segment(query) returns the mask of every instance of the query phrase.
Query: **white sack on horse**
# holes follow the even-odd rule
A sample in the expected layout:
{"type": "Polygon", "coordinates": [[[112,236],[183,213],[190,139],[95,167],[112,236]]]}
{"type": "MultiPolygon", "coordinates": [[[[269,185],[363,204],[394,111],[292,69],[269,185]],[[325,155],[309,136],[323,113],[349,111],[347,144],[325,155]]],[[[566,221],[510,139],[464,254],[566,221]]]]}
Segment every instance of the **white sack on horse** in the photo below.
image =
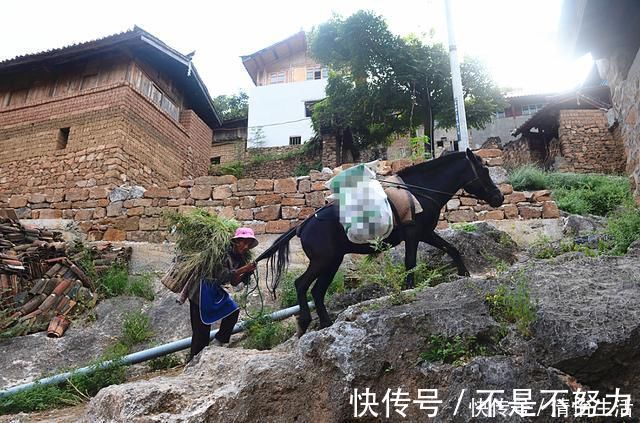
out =
{"type": "Polygon", "coordinates": [[[337,200],[339,207],[339,219],[346,232],[348,238],[351,242],[362,244],[387,237],[393,229],[393,217],[392,210],[381,184],[376,179],[375,169],[377,161],[364,164],[360,164],[343,171],[324,184],[334,193],[328,198],[337,200]]]}

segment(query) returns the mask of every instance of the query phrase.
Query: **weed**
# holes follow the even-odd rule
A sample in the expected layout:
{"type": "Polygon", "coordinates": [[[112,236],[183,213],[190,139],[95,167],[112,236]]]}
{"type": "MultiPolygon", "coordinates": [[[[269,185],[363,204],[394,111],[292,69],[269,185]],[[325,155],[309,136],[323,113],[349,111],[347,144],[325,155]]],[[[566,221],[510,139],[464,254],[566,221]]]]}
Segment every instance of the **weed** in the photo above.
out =
{"type": "Polygon", "coordinates": [[[293,335],[295,329],[292,325],[282,322],[273,321],[266,313],[248,322],[246,331],[247,337],[244,342],[244,347],[249,349],[268,350],[280,344],[293,335]]]}
{"type": "Polygon", "coordinates": [[[472,233],[470,232],[475,232],[477,231],[477,227],[473,223],[463,222],[461,223],[455,223],[451,225],[452,229],[472,233]]]}
{"type": "Polygon", "coordinates": [[[483,256],[492,266],[495,270],[495,274],[500,274],[506,272],[509,268],[509,263],[504,260],[499,258],[492,255],[487,255],[483,254],[483,256]]]}
{"type": "Polygon", "coordinates": [[[145,274],[134,276],[129,278],[129,282],[128,287],[126,291],[131,295],[143,298],[152,301],[154,298],[154,292],[152,280],[154,276],[150,273],[145,273],[145,274]]]}
{"type": "Polygon", "coordinates": [[[489,307],[490,313],[498,322],[515,324],[517,329],[523,337],[530,337],[530,326],[536,319],[535,306],[531,301],[526,279],[522,272],[516,278],[517,280],[514,289],[510,290],[504,285],[500,285],[493,294],[486,294],[485,299],[489,307]]]}
{"type": "Polygon", "coordinates": [[[427,350],[421,353],[420,357],[422,361],[433,362],[440,362],[457,365],[463,364],[475,356],[482,355],[487,355],[487,348],[479,345],[475,337],[466,337],[456,336],[452,338],[446,337],[442,335],[431,335],[427,341],[427,350]]]}
{"type": "Polygon", "coordinates": [[[529,165],[511,171],[509,179],[515,190],[528,190],[551,189],[555,200],[560,209],[570,213],[585,214],[589,213],[604,216],[621,206],[630,206],[632,199],[629,183],[626,177],[592,174],[581,174],[552,172],[548,173],[534,166],[529,165]]]}
{"type": "Polygon", "coordinates": [[[627,207],[613,214],[610,218],[607,225],[607,233],[611,240],[609,244],[609,248],[613,254],[625,254],[630,244],[640,238],[640,210],[632,207],[627,207]]]}
{"type": "Polygon", "coordinates": [[[148,316],[139,311],[135,311],[126,315],[122,327],[122,338],[121,340],[124,345],[130,348],[136,345],[144,342],[150,339],[153,335],[153,333],[148,316]]]}
{"type": "Polygon", "coordinates": [[[125,293],[128,285],[128,274],[127,269],[121,266],[113,266],[104,272],[98,279],[98,290],[105,298],[109,298],[126,294],[125,293]]]}
{"type": "Polygon", "coordinates": [[[182,364],[181,358],[175,354],[170,354],[150,360],[148,364],[150,369],[154,371],[171,369],[178,366],[182,364]]]}
{"type": "Polygon", "coordinates": [[[96,395],[98,391],[104,387],[115,384],[122,384],[125,380],[125,368],[117,359],[112,365],[101,368],[96,367],[91,373],[74,375],[65,382],[54,385],[41,385],[36,383],[34,387],[17,393],[0,398],[0,415],[24,412],[32,412],[81,404],[96,395]]]}
{"type": "Polygon", "coordinates": [[[245,166],[243,162],[238,161],[219,165],[214,165],[210,166],[209,171],[209,175],[219,176],[226,175],[232,175],[239,179],[243,177],[245,172],[245,166]]]}

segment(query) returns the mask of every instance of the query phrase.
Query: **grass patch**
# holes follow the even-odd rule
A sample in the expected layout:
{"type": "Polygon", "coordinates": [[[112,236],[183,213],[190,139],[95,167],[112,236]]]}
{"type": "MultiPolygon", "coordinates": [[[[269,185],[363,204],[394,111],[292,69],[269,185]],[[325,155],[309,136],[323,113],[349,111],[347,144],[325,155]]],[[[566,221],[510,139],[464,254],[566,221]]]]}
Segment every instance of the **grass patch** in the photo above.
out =
{"type": "Polygon", "coordinates": [[[619,255],[626,253],[628,248],[635,240],[640,239],[640,209],[629,207],[616,212],[609,217],[606,232],[609,237],[609,246],[611,253],[619,255]]]}
{"type": "Polygon", "coordinates": [[[127,269],[123,266],[117,265],[109,268],[97,278],[97,289],[99,294],[104,298],[110,298],[118,296],[127,295],[140,297],[152,301],[154,298],[154,293],[152,279],[152,275],[148,273],[136,276],[130,276],[127,269]]]}
{"type": "Polygon", "coordinates": [[[283,322],[271,320],[266,313],[248,322],[246,332],[247,336],[242,345],[247,349],[268,350],[280,344],[292,336],[295,332],[295,328],[290,324],[283,322]]]}
{"type": "Polygon", "coordinates": [[[592,214],[604,216],[621,206],[628,206],[633,202],[628,179],[626,177],[595,174],[583,174],[552,172],[546,172],[532,165],[528,165],[512,170],[509,175],[509,180],[515,190],[534,190],[549,189],[553,191],[553,197],[560,209],[570,213],[581,214],[592,214]]]}
{"type": "Polygon", "coordinates": [[[125,380],[125,368],[117,359],[114,364],[104,368],[96,368],[92,373],[73,376],[63,383],[52,385],[36,385],[30,389],[8,396],[0,398],[0,415],[24,412],[26,413],[77,405],[87,401],[94,396],[104,387],[116,384],[122,384],[125,380]]]}
{"type": "Polygon", "coordinates": [[[149,340],[153,335],[150,322],[149,317],[139,311],[135,311],[126,315],[122,327],[122,341],[124,345],[131,347],[149,340]]]}
{"type": "Polygon", "coordinates": [[[462,223],[455,223],[451,225],[452,229],[460,231],[468,232],[469,233],[478,231],[477,230],[477,226],[472,223],[464,222],[462,223]]]}
{"type": "Polygon", "coordinates": [[[173,368],[183,364],[182,359],[178,355],[174,354],[167,354],[169,355],[162,356],[149,361],[148,364],[149,368],[153,371],[165,370],[173,368]]]}
{"type": "Polygon", "coordinates": [[[459,336],[451,337],[446,337],[442,335],[431,335],[427,341],[427,350],[420,354],[421,361],[434,362],[439,362],[457,365],[464,364],[474,357],[480,355],[487,355],[487,351],[486,347],[479,345],[475,337],[463,337],[459,336]]]}
{"type": "Polygon", "coordinates": [[[522,272],[518,277],[514,289],[509,289],[504,285],[500,285],[494,293],[485,295],[485,300],[489,307],[490,313],[497,322],[515,324],[518,331],[522,336],[527,337],[531,336],[530,327],[536,318],[535,305],[531,300],[526,280],[522,272]]]}
{"type": "Polygon", "coordinates": [[[232,175],[239,179],[243,178],[245,171],[245,163],[239,161],[235,162],[226,163],[221,165],[214,165],[210,166],[208,174],[214,176],[232,175]]]}

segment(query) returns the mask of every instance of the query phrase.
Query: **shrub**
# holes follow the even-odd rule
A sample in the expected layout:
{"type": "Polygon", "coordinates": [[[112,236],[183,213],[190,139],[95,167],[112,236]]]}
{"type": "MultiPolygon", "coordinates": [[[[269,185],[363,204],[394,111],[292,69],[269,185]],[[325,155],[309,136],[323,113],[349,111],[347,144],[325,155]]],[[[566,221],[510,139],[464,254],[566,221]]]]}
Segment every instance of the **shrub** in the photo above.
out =
{"type": "Polygon", "coordinates": [[[607,232],[610,238],[610,244],[611,252],[615,254],[625,254],[630,244],[640,238],[640,209],[629,207],[616,212],[608,219],[607,232]]]}
{"type": "Polygon", "coordinates": [[[541,169],[533,165],[525,165],[511,171],[509,175],[509,181],[513,187],[514,190],[539,190],[547,188],[547,181],[545,172],[541,169]]]}
{"type": "Polygon", "coordinates": [[[209,175],[217,176],[228,175],[232,175],[239,179],[243,177],[245,170],[245,166],[243,162],[238,161],[219,165],[214,165],[210,166],[209,171],[209,175]]]}
{"type": "Polygon", "coordinates": [[[532,165],[527,165],[511,171],[509,179],[515,190],[530,190],[551,189],[555,200],[560,209],[570,213],[583,214],[594,214],[604,216],[619,207],[630,204],[632,199],[627,178],[615,176],[592,174],[583,174],[552,172],[548,173],[532,165]]]}

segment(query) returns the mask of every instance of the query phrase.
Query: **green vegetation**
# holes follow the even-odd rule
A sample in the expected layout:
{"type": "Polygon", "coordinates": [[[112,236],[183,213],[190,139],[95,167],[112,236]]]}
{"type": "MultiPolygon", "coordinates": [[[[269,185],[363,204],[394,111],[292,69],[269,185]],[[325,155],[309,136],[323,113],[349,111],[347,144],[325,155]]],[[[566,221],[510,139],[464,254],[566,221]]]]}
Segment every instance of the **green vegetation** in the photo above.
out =
{"type": "Polygon", "coordinates": [[[460,231],[468,232],[469,233],[478,231],[477,230],[476,224],[465,222],[461,223],[455,223],[451,225],[452,229],[460,231]]]}
{"type": "Polygon", "coordinates": [[[245,163],[238,161],[217,165],[211,165],[209,168],[208,174],[213,176],[232,175],[239,179],[243,178],[245,171],[245,163]]]}
{"type": "Polygon", "coordinates": [[[606,233],[609,237],[609,247],[612,254],[625,254],[630,244],[640,238],[640,209],[630,207],[618,211],[609,216],[608,224],[606,233]]]}
{"type": "Polygon", "coordinates": [[[249,321],[247,325],[246,334],[247,336],[243,343],[244,347],[249,349],[268,350],[280,344],[292,336],[295,332],[294,326],[285,322],[274,321],[265,313],[249,321]]]}
{"type": "Polygon", "coordinates": [[[516,278],[515,288],[511,289],[504,285],[500,285],[493,294],[488,294],[484,297],[490,309],[490,313],[497,322],[504,323],[515,324],[517,329],[523,337],[530,337],[530,325],[536,320],[535,304],[531,301],[526,279],[521,272],[516,278]]]}
{"type": "Polygon", "coordinates": [[[446,266],[435,268],[430,268],[426,263],[422,262],[418,263],[416,267],[409,271],[405,270],[404,264],[394,262],[391,251],[382,243],[378,243],[374,247],[378,253],[366,256],[357,262],[356,267],[356,278],[362,282],[367,283],[373,283],[385,287],[390,288],[392,292],[400,292],[404,286],[407,275],[413,272],[415,286],[419,287],[434,286],[446,280],[452,271],[446,266]]]}
{"type": "Polygon", "coordinates": [[[135,276],[130,276],[126,268],[122,266],[117,265],[108,269],[103,273],[97,277],[97,289],[99,294],[104,298],[110,298],[123,295],[137,296],[152,301],[154,298],[154,294],[151,274],[146,274],[135,276]]]}
{"type": "Polygon", "coordinates": [[[116,359],[114,363],[108,367],[100,368],[95,363],[96,370],[89,374],[79,375],[74,375],[65,382],[55,385],[36,385],[32,388],[12,395],[0,398],[0,415],[24,412],[31,412],[76,405],[84,402],[96,395],[98,391],[104,387],[115,384],[122,384],[125,380],[125,370],[123,365],[116,359]]]}
{"type": "Polygon", "coordinates": [[[621,206],[628,207],[632,202],[628,179],[624,177],[593,174],[583,174],[552,172],[546,172],[532,165],[527,165],[511,171],[509,177],[510,182],[515,190],[534,190],[549,189],[553,191],[553,197],[560,209],[570,213],[581,214],[594,214],[604,216],[621,206]]]}
{"type": "Polygon", "coordinates": [[[532,249],[536,258],[541,259],[550,259],[569,252],[582,252],[588,257],[594,257],[606,251],[606,244],[600,242],[599,249],[594,249],[586,245],[578,244],[571,240],[563,240],[556,244],[546,241],[543,239],[532,245],[532,249]]]}
{"type": "Polygon", "coordinates": [[[475,356],[487,354],[487,348],[483,346],[479,345],[475,337],[466,337],[456,336],[451,338],[440,335],[431,335],[427,341],[427,350],[420,354],[420,360],[430,362],[440,362],[457,365],[463,364],[475,356]]]}
{"type": "Polygon", "coordinates": [[[167,354],[169,355],[162,356],[149,361],[148,363],[149,367],[152,371],[165,370],[173,368],[183,364],[182,359],[178,355],[174,354],[167,354]]]}

